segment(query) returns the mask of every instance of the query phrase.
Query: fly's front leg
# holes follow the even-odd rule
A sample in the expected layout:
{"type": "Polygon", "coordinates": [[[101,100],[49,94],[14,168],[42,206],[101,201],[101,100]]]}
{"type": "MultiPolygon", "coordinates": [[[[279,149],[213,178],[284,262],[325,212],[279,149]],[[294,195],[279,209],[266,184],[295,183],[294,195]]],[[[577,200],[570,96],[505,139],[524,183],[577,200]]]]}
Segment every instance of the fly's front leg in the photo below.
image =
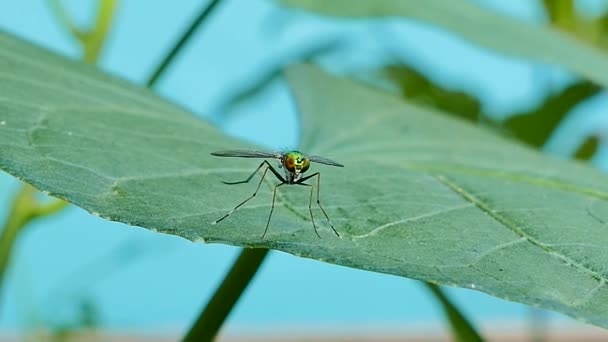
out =
{"type": "Polygon", "coordinates": [[[243,181],[233,182],[222,182],[230,185],[246,183],[250,181],[257,172],[265,165],[266,165],[265,169],[259,182],[253,194],[240,203],[230,211],[222,217],[211,224],[216,224],[228,217],[232,213],[256,196],[266,175],[269,169],[284,185],[285,180],[272,166],[269,162],[265,160],[258,167],[247,179],[243,181]]]}
{"type": "MultiPolygon", "coordinates": [[[[258,184],[254,193],[236,206],[222,217],[219,219],[213,222],[212,224],[216,224],[228,217],[228,216],[239,208],[250,200],[254,198],[256,196],[268,170],[268,167],[266,167],[258,184]]],[[[255,173],[254,174],[247,179],[247,180],[241,182],[229,183],[225,183],[228,184],[236,184],[248,182],[255,173]]],[[[259,169],[259,166],[256,171],[256,173],[259,169]]]]}
{"type": "Polygon", "coordinates": [[[274,210],[275,204],[276,192],[278,188],[279,187],[287,183],[283,182],[275,186],[273,190],[273,195],[271,209],[268,218],[266,226],[263,234],[261,238],[263,239],[265,236],[267,232],[271,218],[272,214],[274,210]]]}
{"type": "Polygon", "coordinates": [[[231,185],[247,183],[251,180],[265,164],[268,169],[268,167],[272,167],[265,159],[248,178],[242,181],[233,182],[229,182],[223,181],[221,182],[228,185],[231,185]]]}

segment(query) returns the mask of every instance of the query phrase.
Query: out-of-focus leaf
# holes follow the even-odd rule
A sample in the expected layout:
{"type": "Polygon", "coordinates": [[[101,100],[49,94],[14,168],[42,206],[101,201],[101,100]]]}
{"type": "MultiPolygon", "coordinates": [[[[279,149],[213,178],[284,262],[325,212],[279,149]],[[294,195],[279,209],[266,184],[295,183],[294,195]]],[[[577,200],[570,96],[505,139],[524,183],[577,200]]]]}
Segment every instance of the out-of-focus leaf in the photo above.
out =
{"type": "Polygon", "coordinates": [[[574,29],[576,26],[576,21],[577,15],[573,0],[542,0],[547,16],[551,23],[557,26],[568,29],[574,29]]]}
{"type": "Polygon", "coordinates": [[[380,69],[379,75],[383,76],[397,85],[403,96],[415,102],[442,110],[447,114],[452,114],[473,121],[478,121],[480,114],[480,105],[477,99],[463,92],[448,90],[428,79],[424,75],[410,67],[403,65],[390,65],[380,69]]]}
{"type": "MultiPolygon", "coordinates": [[[[421,104],[438,109],[443,113],[457,116],[474,121],[482,119],[486,126],[494,129],[500,134],[505,134],[513,136],[535,147],[541,147],[547,140],[551,134],[574,106],[599,92],[602,88],[589,82],[582,81],[572,85],[559,92],[548,97],[540,107],[529,112],[517,113],[505,120],[503,124],[492,122],[488,115],[481,112],[481,106],[477,99],[463,92],[449,90],[427,79],[424,75],[405,65],[390,65],[381,69],[377,74],[397,85],[404,97],[421,104]]],[[[585,146],[581,152],[588,158],[594,151],[596,147],[592,144],[585,146]]]]}
{"type": "Polygon", "coordinates": [[[575,158],[582,160],[589,160],[596,152],[598,147],[599,141],[598,137],[593,136],[588,138],[587,138],[583,144],[577,151],[575,154],[575,158]]]}
{"type": "Polygon", "coordinates": [[[550,22],[555,28],[573,36],[581,40],[600,47],[605,47],[605,40],[601,19],[588,18],[577,12],[574,0],[543,0],[543,4],[550,22]]]}
{"type": "Polygon", "coordinates": [[[481,8],[468,0],[421,0],[360,0],[356,1],[346,0],[280,0],[285,5],[316,12],[320,14],[351,18],[373,18],[402,17],[417,20],[441,27],[470,41],[488,49],[505,54],[524,57],[547,63],[560,65],[583,77],[603,86],[608,86],[608,54],[585,42],[577,40],[574,36],[566,34],[550,27],[525,22],[481,8]]]}
{"type": "Polygon", "coordinates": [[[270,84],[275,81],[281,76],[282,70],[289,65],[299,62],[304,62],[311,61],[315,58],[329,52],[340,48],[341,41],[336,39],[328,39],[330,40],[318,42],[314,44],[304,46],[281,57],[278,60],[257,73],[254,77],[246,81],[224,99],[220,100],[219,103],[213,111],[214,114],[221,118],[230,116],[230,115],[236,107],[257,96],[267,89],[270,84]]]}
{"type": "Polygon", "coordinates": [[[484,341],[472,324],[452,302],[444,292],[437,284],[425,283],[426,287],[433,293],[434,297],[438,300],[440,305],[443,310],[445,315],[449,322],[456,341],[461,342],[480,342],[484,341]]]}
{"type": "Polygon", "coordinates": [[[520,113],[512,116],[504,122],[504,126],[516,137],[533,146],[538,147],[543,145],[557,126],[570,111],[575,106],[584,100],[598,93],[602,88],[592,83],[583,81],[572,85],[560,92],[547,98],[540,108],[534,110],[526,113],[520,113]]]}
{"type": "Polygon", "coordinates": [[[249,159],[214,158],[208,153],[220,149],[256,148],[222,135],[218,130],[147,91],[99,73],[95,69],[66,60],[5,35],[0,35],[0,168],[42,189],[106,218],[198,241],[218,242],[245,247],[272,248],[326,262],[482,291],[503,298],[558,311],[608,328],[608,229],[608,176],[578,163],[556,160],[456,118],[452,118],[345,79],[330,76],[311,66],[295,66],[286,73],[302,116],[302,151],[337,159],[345,168],[314,164],[310,172],[322,172],[321,200],[342,238],[335,237],[318,207],[312,207],[322,238],[316,238],[309,216],[309,193],[306,187],[282,186],[266,238],[260,239],[270,210],[273,180],[268,179],[252,202],[218,224],[211,224],[252,193],[255,185],[227,186],[219,180],[237,181],[248,177],[259,163],[249,159]]]}

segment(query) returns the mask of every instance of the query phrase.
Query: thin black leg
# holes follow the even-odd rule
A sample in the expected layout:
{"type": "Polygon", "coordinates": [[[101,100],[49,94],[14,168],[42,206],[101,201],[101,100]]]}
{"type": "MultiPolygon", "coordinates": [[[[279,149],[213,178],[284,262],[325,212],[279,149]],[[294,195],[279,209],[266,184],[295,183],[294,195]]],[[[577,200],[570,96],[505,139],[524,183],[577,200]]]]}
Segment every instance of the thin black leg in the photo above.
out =
{"type": "Polygon", "coordinates": [[[268,161],[264,160],[256,169],[246,180],[234,182],[230,182],[222,181],[222,183],[230,185],[240,184],[247,183],[251,180],[262,167],[266,164],[266,165],[277,178],[283,182],[285,182],[285,180],[272,166],[268,161]]]}
{"type": "MultiPolygon", "coordinates": [[[[296,184],[308,186],[311,186],[311,198],[312,196],[312,186],[303,182],[311,178],[316,176],[317,178],[317,203],[327,220],[334,233],[335,233],[339,238],[340,236],[335,228],[332,223],[325,210],[321,204],[320,199],[320,174],[321,173],[317,172],[313,174],[312,174],[297,181],[296,184]]],[[[314,224],[314,219],[313,221],[313,226],[314,224]]],[[[316,226],[315,228],[315,233],[316,231],[316,226]]],[[[311,215],[312,217],[312,213],[311,211],[311,215]]],[[[310,205],[309,208],[310,210],[310,205]]]]}
{"type": "Polygon", "coordinates": [[[306,186],[310,188],[309,203],[309,210],[310,216],[313,226],[315,232],[318,237],[321,238],[321,237],[318,232],[316,224],[314,220],[314,219],[312,211],[312,201],[313,191],[313,187],[312,185],[300,182],[299,182],[296,184],[306,186]]]}
{"type": "MultiPolygon", "coordinates": [[[[227,217],[236,210],[250,200],[256,196],[259,189],[263,181],[268,170],[268,166],[264,171],[256,189],[253,194],[240,203],[230,211],[227,213],[222,217],[214,222],[213,221],[213,225],[218,223],[227,217]]],[[[245,181],[246,183],[249,179],[245,181]]]]}
{"type": "Polygon", "coordinates": [[[274,187],[273,191],[273,195],[271,209],[268,218],[266,226],[263,234],[261,238],[263,239],[265,236],[267,232],[271,218],[275,206],[275,202],[276,192],[277,188],[288,183],[283,182],[283,183],[278,184],[274,187]]]}

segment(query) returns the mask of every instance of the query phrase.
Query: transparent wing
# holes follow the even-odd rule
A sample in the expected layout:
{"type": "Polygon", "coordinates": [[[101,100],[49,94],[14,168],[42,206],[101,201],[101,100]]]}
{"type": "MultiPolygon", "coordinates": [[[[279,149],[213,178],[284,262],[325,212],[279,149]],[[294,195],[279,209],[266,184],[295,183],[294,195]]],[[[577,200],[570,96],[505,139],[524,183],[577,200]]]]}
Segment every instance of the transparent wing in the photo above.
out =
{"type": "Polygon", "coordinates": [[[340,167],[344,167],[344,165],[335,161],[323,157],[317,156],[310,156],[308,157],[307,157],[310,161],[327,165],[335,166],[340,167]]]}
{"type": "Polygon", "coordinates": [[[221,151],[212,152],[211,155],[215,156],[224,157],[230,157],[251,158],[273,158],[278,159],[281,157],[281,153],[249,150],[225,150],[221,151]]]}

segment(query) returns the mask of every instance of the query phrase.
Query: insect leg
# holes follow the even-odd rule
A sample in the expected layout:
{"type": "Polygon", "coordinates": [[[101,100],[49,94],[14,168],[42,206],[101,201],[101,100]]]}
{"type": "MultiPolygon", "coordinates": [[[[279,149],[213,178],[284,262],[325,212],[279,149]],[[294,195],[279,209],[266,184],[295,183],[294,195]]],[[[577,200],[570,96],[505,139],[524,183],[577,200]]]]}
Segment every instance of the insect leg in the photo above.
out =
{"type": "Polygon", "coordinates": [[[239,182],[231,183],[223,182],[229,184],[236,184],[245,183],[249,181],[258,171],[265,163],[267,168],[265,168],[261,178],[253,194],[240,203],[230,211],[222,217],[211,224],[216,224],[223,220],[243,205],[256,196],[268,170],[270,169],[271,172],[284,183],[286,183],[284,179],[267,161],[263,161],[253,174],[249,176],[247,180],[239,182]]]}
{"type": "MultiPolygon", "coordinates": [[[[311,186],[311,197],[312,195],[312,186],[308,184],[302,183],[305,181],[311,178],[316,176],[317,178],[317,203],[327,220],[330,226],[334,232],[339,238],[340,236],[335,228],[332,223],[325,210],[321,204],[320,199],[320,174],[321,173],[317,172],[310,175],[308,176],[300,179],[297,183],[298,184],[304,185],[311,186]]],[[[313,223],[314,225],[314,220],[313,223]]]]}
{"type": "Polygon", "coordinates": [[[263,239],[265,236],[267,232],[271,218],[274,209],[276,193],[277,188],[288,183],[283,182],[283,183],[278,184],[274,187],[273,191],[273,195],[271,209],[268,218],[266,226],[263,234],[261,238],[263,239]]]}
{"type": "MultiPolygon", "coordinates": [[[[230,211],[227,213],[222,217],[214,222],[213,221],[213,225],[218,223],[227,217],[236,210],[250,200],[256,196],[259,189],[263,181],[268,170],[268,167],[266,167],[259,182],[257,187],[253,194],[240,203],[230,211]]],[[[245,181],[245,182],[249,181],[249,179],[245,181]]],[[[236,183],[231,183],[234,184],[238,184],[236,183]]],[[[258,169],[259,171],[259,166],[258,169]]]]}
{"type": "Polygon", "coordinates": [[[230,185],[240,184],[247,183],[254,177],[261,168],[265,165],[269,168],[270,168],[274,175],[281,180],[284,181],[283,177],[272,167],[268,161],[264,160],[248,178],[242,181],[232,182],[230,182],[222,181],[222,183],[230,185]]]}
{"type": "Polygon", "coordinates": [[[306,186],[310,188],[309,203],[309,210],[310,216],[313,226],[315,232],[318,237],[321,238],[321,237],[318,232],[317,227],[315,223],[312,211],[312,201],[313,191],[313,187],[312,185],[301,182],[297,182],[296,184],[306,186]]]}

